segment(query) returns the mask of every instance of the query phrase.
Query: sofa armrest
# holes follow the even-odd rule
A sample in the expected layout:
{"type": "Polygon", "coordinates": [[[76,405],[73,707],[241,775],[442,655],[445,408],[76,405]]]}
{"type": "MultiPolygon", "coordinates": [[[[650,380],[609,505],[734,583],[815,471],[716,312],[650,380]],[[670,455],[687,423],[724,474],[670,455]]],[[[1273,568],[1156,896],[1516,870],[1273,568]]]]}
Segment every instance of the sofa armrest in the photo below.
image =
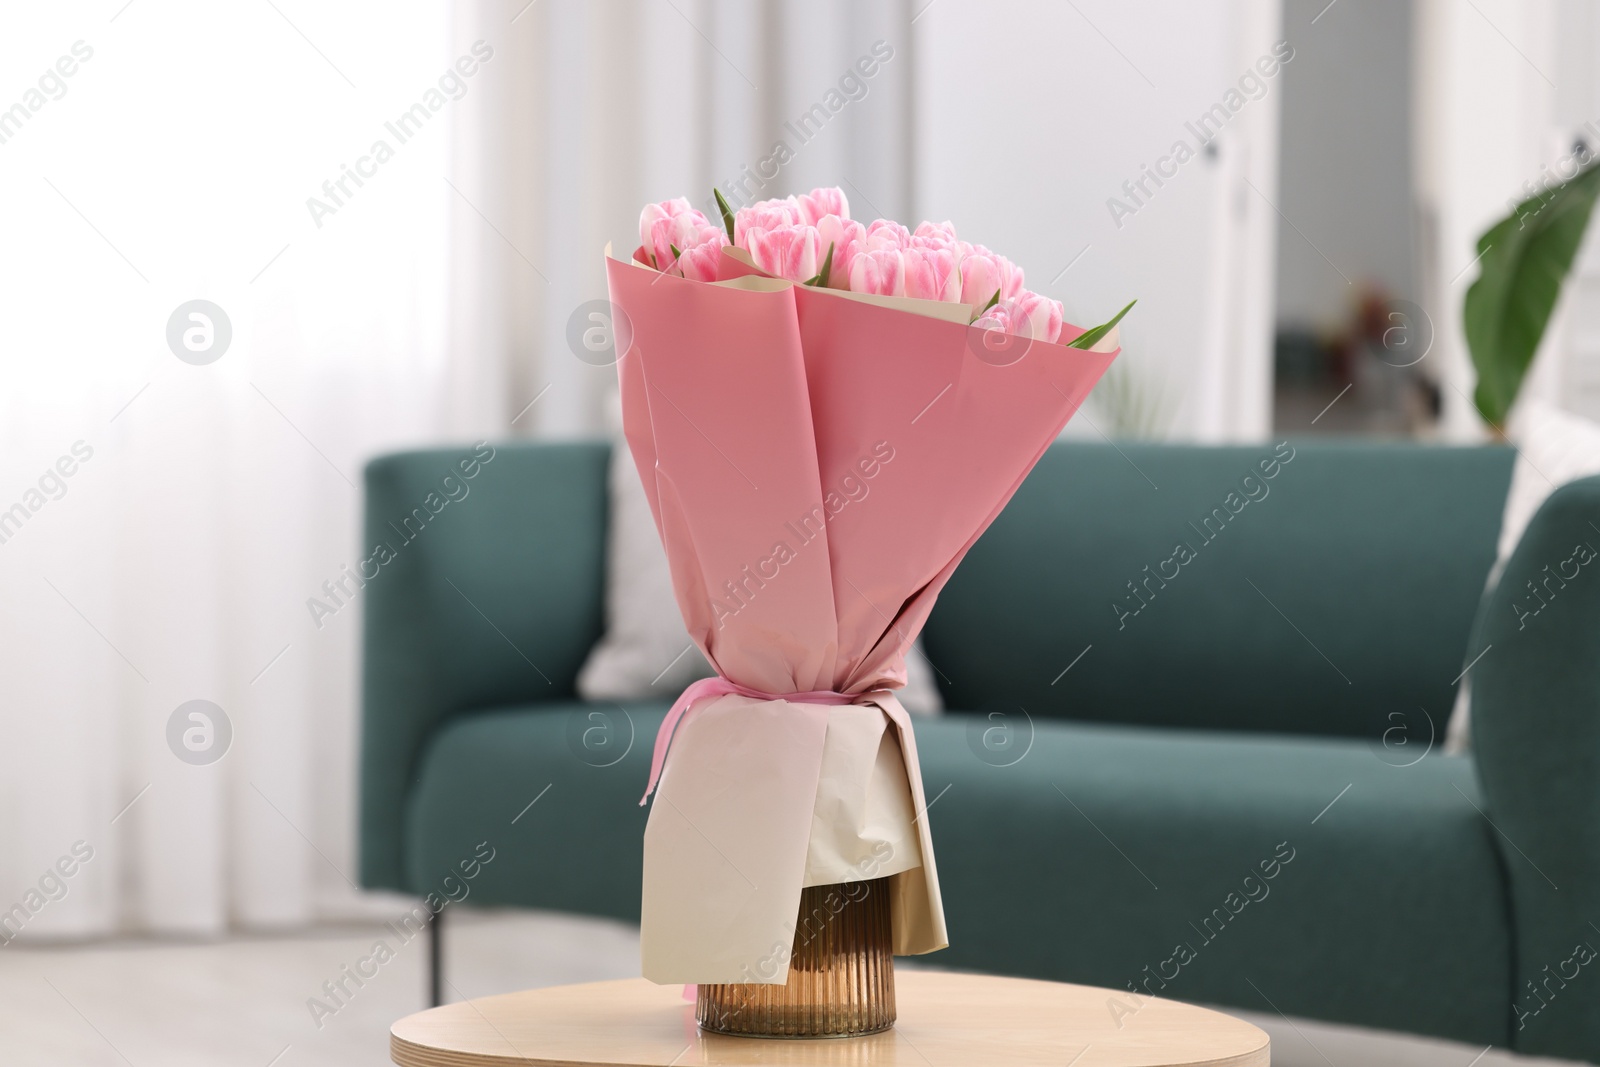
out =
{"type": "Polygon", "coordinates": [[[579,442],[468,447],[380,456],[365,471],[366,505],[361,554],[350,569],[360,571],[364,584],[357,593],[350,578],[345,594],[363,598],[360,784],[360,880],[364,886],[407,891],[403,847],[406,808],[426,747],[440,727],[460,713],[573,698],[577,671],[601,632],[606,518],[606,443],[579,442]]]}
{"type": "Polygon", "coordinates": [[[1600,1012],[1594,1009],[1600,964],[1591,954],[1600,944],[1600,844],[1600,479],[1599,475],[1563,486],[1545,502],[1527,529],[1494,590],[1484,598],[1471,649],[1482,658],[1471,668],[1473,750],[1491,821],[1507,870],[1516,936],[1510,1028],[1518,1051],[1590,1059],[1600,1053],[1600,1012]]]}

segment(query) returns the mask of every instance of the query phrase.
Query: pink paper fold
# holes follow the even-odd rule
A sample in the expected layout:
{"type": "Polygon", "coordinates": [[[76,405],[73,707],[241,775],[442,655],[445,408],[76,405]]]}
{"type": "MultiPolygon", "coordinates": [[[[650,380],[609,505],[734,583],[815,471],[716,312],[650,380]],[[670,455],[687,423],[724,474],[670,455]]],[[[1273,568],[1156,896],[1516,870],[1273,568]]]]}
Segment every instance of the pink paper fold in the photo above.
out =
{"type": "Polygon", "coordinates": [[[851,693],[904,685],[904,656],[957,563],[1000,511],[1116,355],[1035,340],[1021,358],[1004,366],[984,359],[982,330],[861,302],[828,290],[796,286],[768,293],[667,277],[613,260],[608,263],[612,299],[631,324],[632,344],[619,362],[625,432],[666,548],[677,598],[689,633],[721,676],[768,694],[823,690],[851,693]]]}

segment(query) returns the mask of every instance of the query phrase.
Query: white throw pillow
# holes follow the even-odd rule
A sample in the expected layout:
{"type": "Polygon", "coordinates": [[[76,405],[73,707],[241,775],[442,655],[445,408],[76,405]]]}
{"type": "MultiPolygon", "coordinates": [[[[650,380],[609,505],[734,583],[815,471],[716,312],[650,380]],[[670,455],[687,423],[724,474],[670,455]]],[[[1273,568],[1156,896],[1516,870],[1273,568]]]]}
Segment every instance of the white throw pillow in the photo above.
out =
{"type": "MultiPolygon", "coordinates": [[[[607,548],[606,631],[581,669],[576,685],[581,696],[589,701],[672,700],[691,682],[715,673],[687,634],[673,593],[668,563],[635,464],[624,440],[615,441],[608,469],[610,513],[607,548]]],[[[942,710],[942,700],[919,640],[906,656],[908,683],[896,696],[911,714],[936,714],[942,710]]]]}
{"type": "Polygon", "coordinates": [[[625,442],[617,440],[608,465],[609,499],[605,600],[606,631],[591,652],[577,679],[578,694],[590,701],[674,700],[689,683],[714,673],[686,631],[674,597],[668,564],[636,468],[625,442]]]}
{"type": "MultiPolygon", "coordinates": [[[[1497,549],[1497,557],[1487,580],[1486,593],[1494,588],[1509,558],[1538,509],[1557,488],[1573,481],[1600,473],[1600,425],[1547,403],[1530,400],[1519,408],[1509,427],[1509,436],[1519,452],[1514,464],[1497,549]]],[[[1458,754],[1470,749],[1470,673],[1461,682],[1446,737],[1445,753],[1458,754]]]]}

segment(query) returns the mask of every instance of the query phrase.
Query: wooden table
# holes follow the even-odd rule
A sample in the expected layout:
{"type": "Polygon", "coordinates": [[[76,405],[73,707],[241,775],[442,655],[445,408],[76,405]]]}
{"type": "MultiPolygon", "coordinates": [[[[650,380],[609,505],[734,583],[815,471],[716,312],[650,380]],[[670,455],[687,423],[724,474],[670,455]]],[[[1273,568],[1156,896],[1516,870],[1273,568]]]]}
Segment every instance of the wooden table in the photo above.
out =
{"type": "Polygon", "coordinates": [[[1161,1065],[1264,1067],[1269,1063],[1269,1037],[1257,1027],[1211,1010],[1089,986],[931,971],[902,970],[896,973],[898,1022],[892,1031],[860,1038],[811,1040],[752,1039],[700,1033],[679,987],[662,987],[637,979],[539,989],[450,1004],[409,1016],[391,1027],[391,1056],[402,1067],[507,1067],[511,1065],[669,1067],[757,1065],[776,1067],[1150,1067],[1161,1065]]]}

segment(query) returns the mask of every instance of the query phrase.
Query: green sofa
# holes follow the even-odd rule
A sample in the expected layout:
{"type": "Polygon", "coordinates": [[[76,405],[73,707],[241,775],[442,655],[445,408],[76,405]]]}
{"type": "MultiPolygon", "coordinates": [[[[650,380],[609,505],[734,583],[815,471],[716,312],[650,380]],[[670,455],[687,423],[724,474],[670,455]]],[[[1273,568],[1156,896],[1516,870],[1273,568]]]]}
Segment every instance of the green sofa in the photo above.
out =
{"type": "MultiPolygon", "coordinates": [[[[1144,993],[1600,1061],[1600,757],[1600,578],[1573,547],[1600,544],[1600,478],[1559,489],[1538,513],[1493,595],[1483,598],[1513,458],[1509,449],[1301,443],[1226,447],[1055,445],[955,574],[924,631],[950,713],[916,724],[952,944],[932,965],[1106,985],[1111,1019],[1136,1011],[1144,993]],[[1473,665],[1475,750],[1469,758],[1440,753],[1458,677],[1473,665]]],[[[471,900],[638,920],[644,811],[639,805],[655,729],[670,698],[623,707],[581,704],[573,680],[602,627],[608,445],[570,442],[479,448],[470,481],[459,466],[468,450],[383,456],[367,467],[366,546],[391,549],[366,582],[360,848],[363,885],[420,894],[435,891],[486,841],[495,851],[470,884],[471,900]]]]}

